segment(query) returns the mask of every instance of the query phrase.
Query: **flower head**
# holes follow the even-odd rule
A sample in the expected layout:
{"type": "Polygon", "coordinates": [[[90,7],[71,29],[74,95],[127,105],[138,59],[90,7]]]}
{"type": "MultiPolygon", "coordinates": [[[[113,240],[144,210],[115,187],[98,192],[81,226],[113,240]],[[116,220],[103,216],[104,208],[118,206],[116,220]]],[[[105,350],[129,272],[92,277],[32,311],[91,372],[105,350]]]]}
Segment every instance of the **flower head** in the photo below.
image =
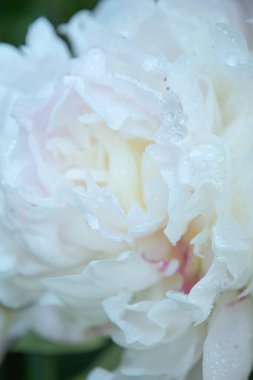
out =
{"type": "Polygon", "coordinates": [[[101,2],[94,13],[81,12],[60,29],[69,39],[74,52],[74,58],[45,19],[39,19],[30,27],[25,46],[18,50],[6,45],[0,45],[0,63],[5,69],[0,73],[1,139],[0,171],[1,179],[1,218],[0,232],[2,236],[1,301],[5,307],[22,308],[27,326],[54,340],[80,341],[99,334],[111,336],[118,344],[127,348],[121,367],[114,375],[96,370],[89,379],[185,379],[203,357],[203,380],[225,379],[245,380],[251,368],[253,348],[252,302],[253,260],[252,225],[253,221],[252,174],[253,153],[252,134],[253,117],[251,99],[253,93],[251,40],[252,34],[251,24],[246,20],[253,8],[249,1],[218,1],[128,0],[107,0],[101,2]],[[47,319],[47,329],[41,321],[41,315],[47,319]],[[16,69],[13,75],[8,72],[10,65],[16,69]]]}

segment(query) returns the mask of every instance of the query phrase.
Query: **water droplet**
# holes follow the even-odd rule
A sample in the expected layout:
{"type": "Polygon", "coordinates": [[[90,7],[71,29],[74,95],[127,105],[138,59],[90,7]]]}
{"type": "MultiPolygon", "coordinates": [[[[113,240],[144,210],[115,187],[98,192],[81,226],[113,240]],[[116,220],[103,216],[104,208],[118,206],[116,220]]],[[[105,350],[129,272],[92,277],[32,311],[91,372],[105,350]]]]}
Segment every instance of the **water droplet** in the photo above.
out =
{"type": "Polygon", "coordinates": [[[100,59],[104,59],[104,52],[99,48],[92,48],[88,51],[87,56],[88,58],[94,62],[94,63],[99,62],[102,60],[100,59]]]}
{"type": "Polygon", "coordinates": [[[226,61],[227,65],[231,66],[235,66],[237,65],[239,61],[239,57],[237,53],[235,52],[231,52],[233,53],[230,53],[227,57],[226,61]]]}
{"type": "Polygon", "coordinates": [[[106,61],[106,57],[105,53],[102,49],[95,47],[90,49],[89,49],[84,59],[84,69],[85,73],[87,73],[93,76],[100,76],[104,73],[105,69],[106,61]]]}
{"type": "Polygon", "coordinates": [[[231,35],[230,38],[231,42],[234,43],[236,42],[236,37],[233,35],[231,35]]]}
{"type": "Polygon", "coordinates": [[[180,113],[177,120],[180,125],[185,125],[185,124],[187,120],[187,116],[185,114],[181,113],[181,115],[180,113]]]}
{"type": "Polygon", "coordinates": [[[158,65],[158,59],[155,57],[150,57],[146,59],[143,63],[143,68],[147,71],[155,71],[153,70],[157,69],[158,65]]]}
{"type": "Polygon", "coordinates": [[[179,133],[173,133],[171,137],[171,140],[172,144],[177,145],[179,145],[181,142],[183,138],[183,136],[179,133]]]}
{"type": "Polygon", "coordinates": [[[175,145],[179,145],[186,136],[187,134],[187,129],[181,125],[180,124],[176,124],[171,128],[170,139],[171,143],[175,145]]]}
{"type": "Polygon", "coordinates": [[[96,217],[93,215],[87,212],[86,217],[87,222],[91,228],[95,230],[99,230],[100,226],[99,227],[99,223],[96,217]]]}
{"type": "Polygon", "coordinates": [[[166,112],[166,119],[168,122],[172,122],[174,120],[175,116],[175,112],[171,111],[167,112],[169,113],[166,112]]]}
{"type": "Polygon", "coordinates": [[[217,30],[225,35],[228,35],[229,31],[228,26],[225,24],[220,23],[216,25],[216,28],[217,30]]]}

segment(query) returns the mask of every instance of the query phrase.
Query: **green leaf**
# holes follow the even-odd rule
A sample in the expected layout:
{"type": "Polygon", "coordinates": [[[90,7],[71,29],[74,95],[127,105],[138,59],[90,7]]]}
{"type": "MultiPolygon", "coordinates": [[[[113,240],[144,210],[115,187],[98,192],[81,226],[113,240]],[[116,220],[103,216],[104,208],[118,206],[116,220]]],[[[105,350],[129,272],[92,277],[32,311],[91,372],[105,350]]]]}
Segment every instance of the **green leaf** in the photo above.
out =
{"type": "Polygon", "coordinates": [[[101,354],[96,357],[96,358],[84,372],[73,378],[70,380],[86,380],[86,379],[88,375],[91,370],[97,367],[101,367],[110,371],[115,369],[119,363],[120,362],[123,351],[123,349],[113,343],[111,343],[101,354]]]}
{"type": "Polygon", "coordinates": [[[48,356],[44,355],[45,356],[37,355],[26,355],[26,380],[53,380],[57,379],[57,364],[53,357],[48,356]]]}
{"type": "Polygon", "coordinates": [[[27,335],[13,345],[12,350],[14,352],[27,353],[48,354],[55,355],[69,353],[67,354],[85,352],[95,350],[101,348],[106,343],[106,339],[101,337],[94,337],[88,340],[81,344],[74,344],[57,342],[53,342],[45,339],[39,336],[32,332],[29,332],[27,335]]]}

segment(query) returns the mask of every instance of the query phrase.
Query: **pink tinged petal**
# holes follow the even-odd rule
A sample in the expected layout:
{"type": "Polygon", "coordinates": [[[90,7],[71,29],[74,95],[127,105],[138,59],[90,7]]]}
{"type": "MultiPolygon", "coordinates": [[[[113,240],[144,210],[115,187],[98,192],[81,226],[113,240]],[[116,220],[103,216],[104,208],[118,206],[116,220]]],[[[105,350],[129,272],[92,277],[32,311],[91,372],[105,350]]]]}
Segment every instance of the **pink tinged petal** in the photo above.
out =
{"type": "Polygon", "coordinates": [[[225,265],[215,260],[206,275],[200,279],[192,289],[188,295],[178,292],[174,292],[170,291],[167,293],[167,297],[172,300],[175,300],[179,306],[181,308],[185,310],[191,310],[192,316],[195,322],[199,324],[206,320],[210,313],[214,303],[217,296],[229,283],[229,276],[226,269],[225,265]]]}
{"type": "Polygon", "coordinates": [[[145,261],[151,264],[157,268],[157,270],[165,276],[171,276],[178,272],[179,265],[179,261],[175,259],[170,260],[166,259],[152,259],[147,257],[145,253],[142,253],[141,255],[145,261]]]}
{"type": "Polygon", "coordinates": [[[226,305],[219,309],[211,321],[208,334],[204,345],[203,364],[203,370],[204,380],[247,380],[252,367],[253,357],[253,325],[252,321],[253,311],[253,305],[251,299],[241,299],[236,302],[226,305]]]}

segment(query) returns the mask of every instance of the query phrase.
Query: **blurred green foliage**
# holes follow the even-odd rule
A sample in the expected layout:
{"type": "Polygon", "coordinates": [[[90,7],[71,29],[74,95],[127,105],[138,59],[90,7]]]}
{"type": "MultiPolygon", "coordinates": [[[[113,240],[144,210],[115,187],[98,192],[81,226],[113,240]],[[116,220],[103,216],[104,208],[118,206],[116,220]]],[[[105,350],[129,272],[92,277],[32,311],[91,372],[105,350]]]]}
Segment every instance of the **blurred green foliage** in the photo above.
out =
{"type": "Polygon", "coordinates": [[[88,351],[69,353],[47,354],[35,351],[28,353],[9,353],[0,368],[0,380],[18,379],[19,380],[86,380],[87,376],[91,370],[97,367],[102,367],[112,371],[116,367],[120,359],[122,352],[122,350],[110,341],[106,341],[100,348],[92,349],[88,351]]]}
{"type": "Polygon", "coordinates": [[[83,9],[92,9],[97,4],[98,0],[0,0],[0,41],[18,45],[23,44],[28,25],[40,16],[44,16],[50,20],[55,26],[67,21],[76,11],[83,9]]]}
{"type": "Polygon", "coordinates": [[[56,355],[70,353],[76,354],[77,353],[90,351],[99,349],[107,344],[106,339],[102,337],[93,337],[88,339],[84,342],[79,344],[61,343],[53,342],[39,336],[32,332],[28,332],[26,336],[22,338],[13,344],[12,348],[12,352],[32,353],[35,352],[39,354],[47,354],[56,355]]]}

